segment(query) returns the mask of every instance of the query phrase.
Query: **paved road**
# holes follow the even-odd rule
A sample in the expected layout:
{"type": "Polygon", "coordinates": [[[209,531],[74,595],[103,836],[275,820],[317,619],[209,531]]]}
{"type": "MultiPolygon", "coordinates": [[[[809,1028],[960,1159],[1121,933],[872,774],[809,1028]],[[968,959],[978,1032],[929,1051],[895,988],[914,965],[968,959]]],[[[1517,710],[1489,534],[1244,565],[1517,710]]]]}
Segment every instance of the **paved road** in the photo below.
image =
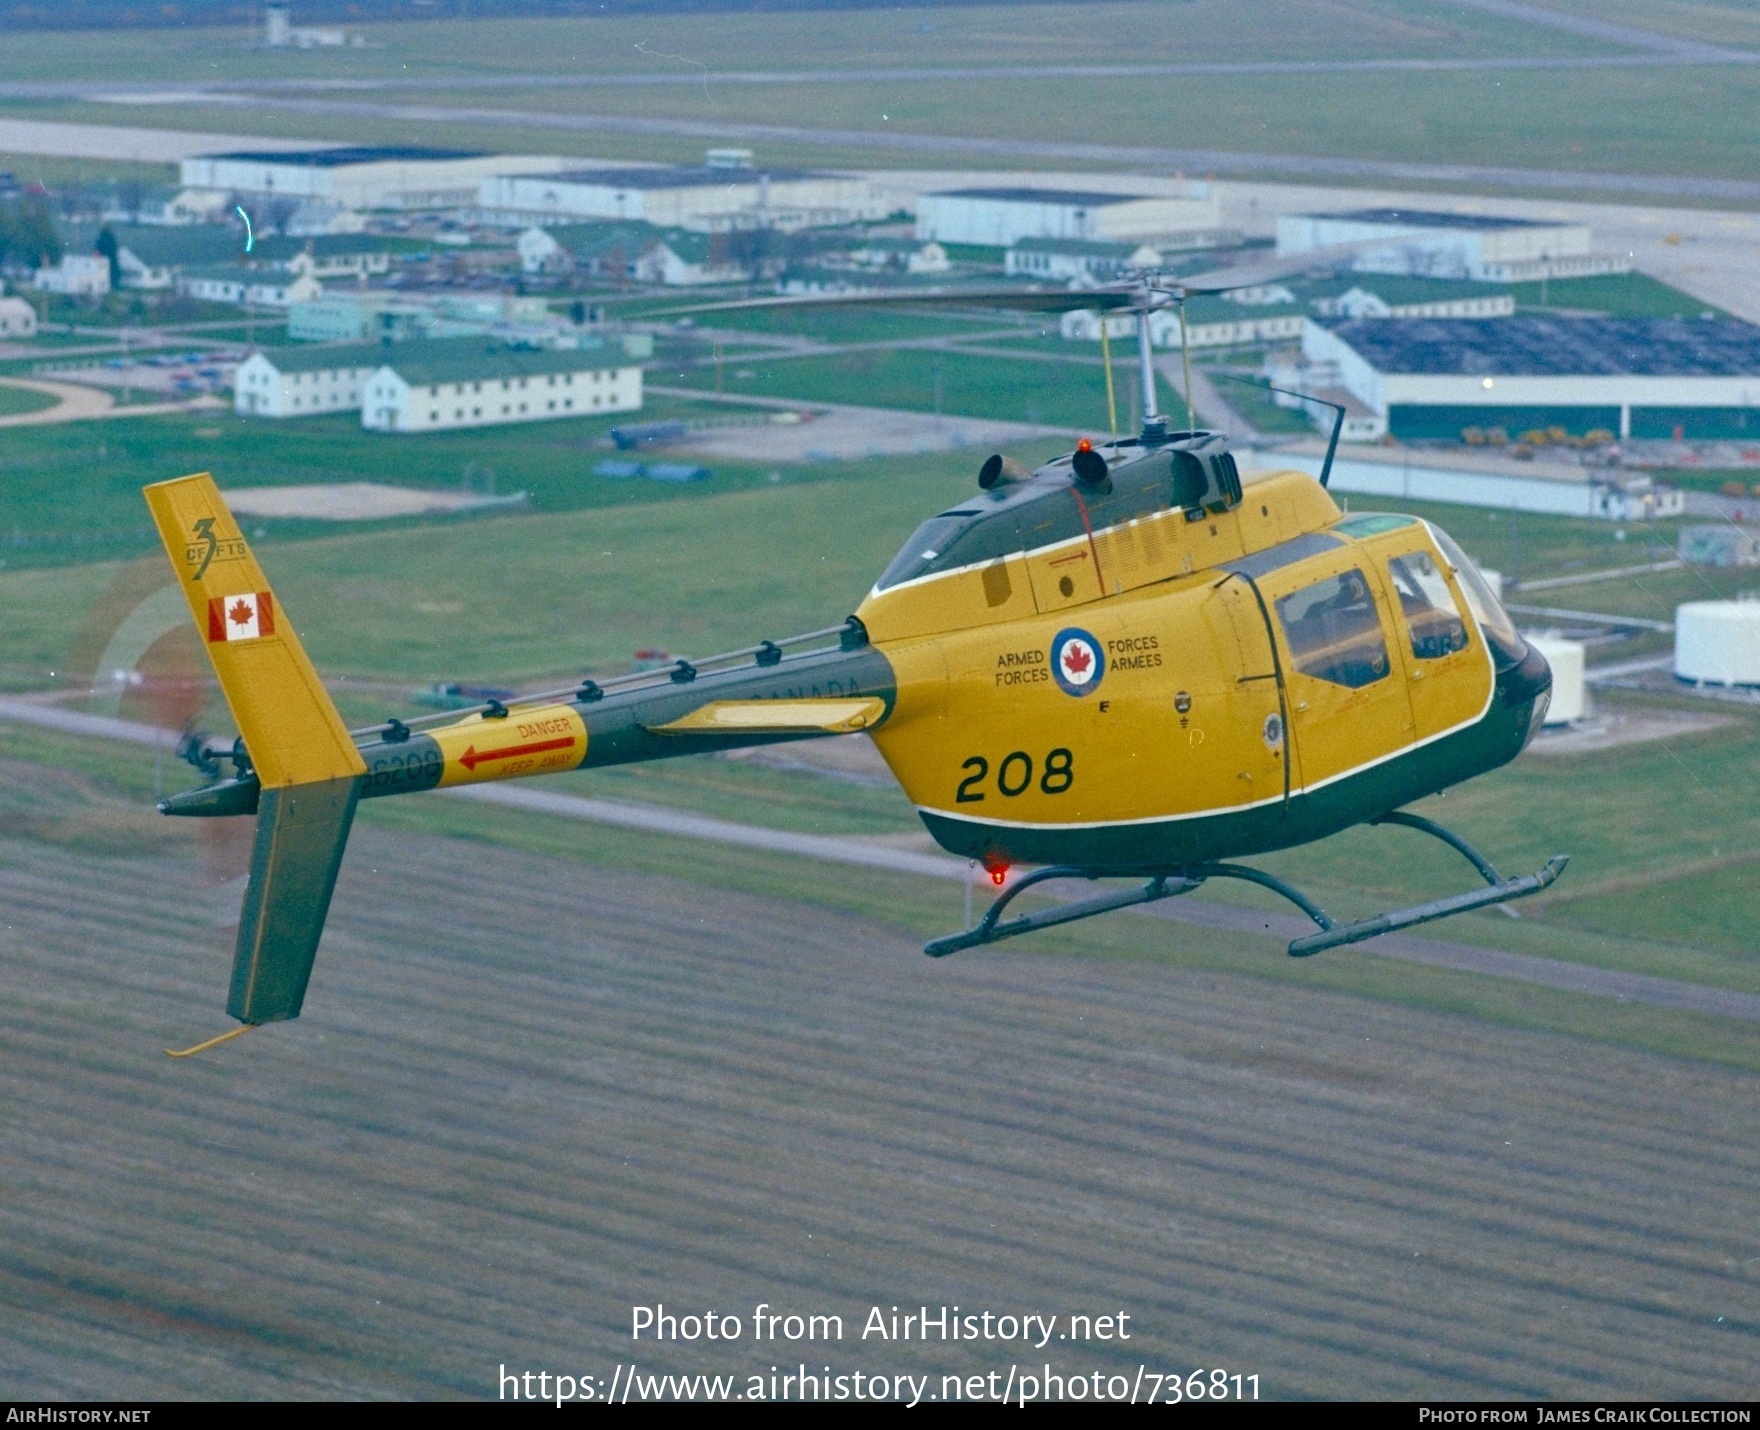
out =
{"type": "MultiPolygon", "coordinates": [[[[820,836],[747,825],[673,809],[570,795],[536,788],[499,784],[449,790],[450,797],[534,813],[670,836],[710,841],[843,865],[961,882],[973,878],[969,864],[948,856],[895,849],[850,838],[820,836]]],[[[1362,951],[1388,958],[1661,1007],[1760,1022],[1760,996],[1397,933],[1358,946],[1362,951]]],[[[0,720],[166,749],[176,737],[155,727],[76,713],[18,697],[0,697],[0,720]]],[[[1187,898],[1147,907],[1140,912],[1196,926],[1268,934],[1282,941],[1312,930],[1303,920],[1187,898]]]]}
{"type": "Polygon", "coordinates": [[[0,378],[0,386],[14,387],[55,399],[53,406],[30,411],[0,416],[0,428],[46,424],[104,415],[116,403],[113,394],[95,388],[65,383],[13,377],[0,378]]]}
{"type": "Polygon", "coordinates": [[[96,419],[140,417],[170,413],[217,409],[229,404],[209,394],[187,401],[117,405],[114,395],[102,389],[76,384],[10,377],[0,378],[0,386],[13,386],[41,393],[58,399],[55,406],[0,417],[0,428],[53,424],[96,419]]]}
{"type": "Polygon", "coordinates": [[[325,141],[291,140],[249,135],[236,135],[115,125],[97,125],[0,118],[0,152],[16,155],[36,155],[141,162],[175,162],[188,157],[230,149],[280,152],[337,146],[325,141]]]}

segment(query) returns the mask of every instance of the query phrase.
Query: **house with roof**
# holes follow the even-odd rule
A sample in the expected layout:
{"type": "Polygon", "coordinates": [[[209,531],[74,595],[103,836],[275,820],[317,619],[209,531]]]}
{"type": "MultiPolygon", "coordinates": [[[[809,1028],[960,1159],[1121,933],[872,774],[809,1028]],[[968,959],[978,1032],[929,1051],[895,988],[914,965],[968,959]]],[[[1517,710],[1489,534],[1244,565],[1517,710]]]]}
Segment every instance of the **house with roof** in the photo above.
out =
{"type": "Polygon", "coordinates": [[[382,354],[383,362],[368,381],[362,408],[362,426],[368,430],[402,433],[432,432],[640,410],[642,403],[642,369],[638,366],[608,366],[606,350],[521,349],[477,338],[400,344],[382,354]]]}
{"type": "Polygon", "coordinates": [[[111,292],[110,263],[105,257],[91,253],[65,252],[56,265],[37,269],[33,285],[40,291],[72,296],[100,296],[111,292]]]}
{"type": "Polygon", "coordinates": [[[662,230],[644,222],[577,223],[530,227],[521,233],[515,244],[525,274],[572,274],[615,281],[635,281],[638,259],[660,239],[662,230]]]}
{"type": "Polygon", "coordinates": [[[0,338],[27,338],[35,335],[37,328],[37,317],[35,309],[26,300],[16,297],[0,297],[0,338]]]}
{"type": "Polygon", "coordinates": [[[262,269],[233,265],[193,268],[180,274],[176,281],[177,292],[186,296],[205,301],[282,308],[317,297],[323,292],[322,284],[308,274],[293,273],[283,269],[262,269]]]}
{"type": "Polygon", "coordinates": [[[727,233],[705,233],[677,227],[662,228],[641,222],[566,225],[525,230],[515,245],[526,273],[570,273],[617,281],[683,286],[744,281],[749,275],[748,265],[733,255],[734,244],[727,233]]]}
{"type": "Polygon", "coordinates": [[[241,415],[286,418],[359,410],[368,381],[385,361],[385,347],[379,342],[320,347],[294,346],[260,350],[238,365],[234,378],[235,410],[241,415]]]}
{"type": "Polygon", "coordinates": [[[1303,293],[1315,315],[1328,318],[1488,318],[1513,316],[1516,302],[1512,291],[1491,284],[1379,275],[1315,286],[1303,293]],[[1313,291],[1324,287],[1335,291],[1313,291]]]}
{"type": "Polygon", "coordinates": [[[1160,250],[1145,243],[1088,239],[1025,237],[1013,244],[1005,253],[1005,271],[1008,275],[1062,282],[1085,280],[1108,283],[1133,271],[1158,269],[1164,261],[1160,250]]]}
{"type": "MultiPolygon", "coordinates": [[[[1193,349],[1238,346],[1287,341],[1301,337],[1306,316],[1305,306],[1295,301],[1252,304],[1235,303],[1214,295],[1193,298],[1184,303],[1185,333],[1183,340],[1193,349]]],[[[1106,338],[1115,341],[1134,340],[1136,317],[1128,313],[1111,313],[1103,317],[1093,309],[1065,312],[1060,321],[1060,333],[1066,340],[1100,341],[1104,321],[1106,338]]],[[[1151,342],[1158,347],[1178,349],[1182,343],[1180,309],[1164,308],[1147,315],[1151,342]]]]}
{"type": "Polygon", "coordinates": [[[301,237],[273,237],[256,241],[250,257],[258,263],[277,265],[297,274],[305,274],[322,281],[336,280],[362,282],[389,273],[392,255],[384,240],[366,234],[324,234],[301,237]]]}
{"type": "Polygon", "coordinates": [[[927,242],[904,238],[871,237],[849,252],[849,260],[862,267],[913,274],[944,274],[950,271],[951,264],[944,246],[931,240],[927,242]]]}
{"type": "Polygon", "coordinates": [[[235,262],[245,257],[243,232],[224,225],[100,224],[71,225],[66,232],[67,251],[96,252],[103,234],[107,232],[115,242],[117,276],[123,289],[152,291],[173,289],[178,276],[187,269],[235,262]]]}

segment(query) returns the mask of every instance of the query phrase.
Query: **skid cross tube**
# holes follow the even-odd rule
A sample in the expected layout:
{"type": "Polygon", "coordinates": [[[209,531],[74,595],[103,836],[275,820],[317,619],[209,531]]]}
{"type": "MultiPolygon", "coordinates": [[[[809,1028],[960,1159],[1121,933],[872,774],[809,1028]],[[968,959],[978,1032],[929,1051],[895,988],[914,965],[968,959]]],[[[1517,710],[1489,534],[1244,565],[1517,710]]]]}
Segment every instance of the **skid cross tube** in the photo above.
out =
{"type": "Polygon", "coordinates": [[[1535,874],[1501,881],[1484,888],[1379,915],[1369,919],[1333,928],[1292,941],[1287,952],[1294,957],[1305,957],[1332,947],[1358,942],[1386,933],[1482,907],[1500,904],[1539,892],[1552,884],[1568,862],[1568,856],[1555,856],[1535,874]]]}
{"type": "Polygon", "coordinates": [[[1066,866],[1046,866],[1021,877],[994,902],[974,928],[929,942],[923,950],[930,957],[945,957],[951,953],[1130,906],[1153,902],[1190,892],[1203,881],[1185,879],[1178,874],[1156,874],[1140,887],[1054,906],[1046,910],[1018,917],[1004,924],[998,922],[1003,911],[1019,895],[1036,884],[1056,879],[1078,879],[1093,880],[1107,876],[1105,871],[1095,871],[1066,866]]]}
{"type": "Polygon", "coordinates": [[[1158,871],[1047,866],[1021,876],[994,902],[974,927],[925,944],[925,954],[937,957],[1100,914],[1190,893],[1212,878],[1229,878],[1257,884],[1287,900],[1313,921],[1319,931],[1293,940],[1288,946],[1289,956],[1302,957],[1470,910],[1509,902],[1542,891],[1555,881],[1568,863],[1568,856],[1555,856],[1533,875],[1506,879],[1465,839],[1433,821],[1405,812],[1392,812],[1369,822],[1415,829],[1448,844],[1470,862],[1485,881],[1486,887],[1340,925],[1301,890],[1275,876],[1250,866],[1219,862],[1158,871]],[[1143,878],[1148,881],[1139,887],[1064,903],[1001,923],[1001,916],[1012,901],[1037,884],[1059,879],[1143,878]]]}
{"type": "Polygon", "coordinates": [[[1553,856],[1536,874],[1508,879],[1501,877],[1495,867],[1464,838],[1436,822],[1398,810],[1369,822],[1376,825],[1395,825],[1427,834],[1450,846],[1470,862],[1485,881],[1487,887],[1390,912],[1345,925],[1329,926],[1323,923],[1320,932],[1293,940],[1287,950],[1292,957],[1306,957],[1332,947],[1359,942],[1379,935],[1478,908],[1502,904],[1540,892],[1554,883],[1568,863],[1568,855],[1553,856]]]}

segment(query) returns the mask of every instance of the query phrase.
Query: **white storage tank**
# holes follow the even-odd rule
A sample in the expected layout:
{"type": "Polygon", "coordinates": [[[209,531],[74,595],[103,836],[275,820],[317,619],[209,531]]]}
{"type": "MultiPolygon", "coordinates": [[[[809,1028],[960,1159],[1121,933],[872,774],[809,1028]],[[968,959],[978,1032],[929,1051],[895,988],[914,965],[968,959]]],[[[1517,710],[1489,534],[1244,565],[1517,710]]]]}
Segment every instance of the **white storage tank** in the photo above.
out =
{"type": "Polygon", "coordinates": [[[1676,608],[1674,671],[1679,680],[1720,685],[1760,685],[1760,599],[1746,597],[1738,600],[1690,602],[1676,608]]]}
{"type": "Polygon", "coordinates": [[[1543,724],[1548,727],[1568,724],[1584,718],[1587,707],[1585,672],[1585,646],[1580,642],[1567,639],[1555,631],[1523,634],[1525,641],[1545,658],[1552,670],[1553,682],[1550,703],[1543,724]]]}

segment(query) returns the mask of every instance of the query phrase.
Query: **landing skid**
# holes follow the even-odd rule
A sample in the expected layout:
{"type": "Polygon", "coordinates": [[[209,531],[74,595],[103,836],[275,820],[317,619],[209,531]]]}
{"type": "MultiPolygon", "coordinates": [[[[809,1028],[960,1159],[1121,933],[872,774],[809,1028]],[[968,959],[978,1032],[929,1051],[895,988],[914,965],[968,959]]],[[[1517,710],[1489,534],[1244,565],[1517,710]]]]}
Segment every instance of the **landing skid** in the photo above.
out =
{"type": "Polygon", "coordinates": [[[1370,823],[1405,827],[1433,836],[1463,855],[1485,881],[1486,887],[1349,923],[1339,924],[1302,892],[1279,878],[1248,866],[1217,862],[1187,866],[1151,874],[1143,886],[1067,903],[1002,922],[1002,914],[1013,900],[1032,886],[1051,880],[1141,876],[1143,870],[1110,870],[1048,865],[1022,877],[997,899],[973,928],[929,942],[923,951],[933,958],[1108,912],[1191,893],[1212,878],[1230,878],[1258,884],[1294,904],[1317,925],[1318,932],[1293,940],[1287,948],[1291,957],[1302,957],[1478,908],[1501,904],[1539,892],[1553,884],[1568,862],[1568,856],[1554,856],[1536,874],[1506,879],[1466,840],[1442,826],[1417,815],[1396,811],[1370,823]]]}

